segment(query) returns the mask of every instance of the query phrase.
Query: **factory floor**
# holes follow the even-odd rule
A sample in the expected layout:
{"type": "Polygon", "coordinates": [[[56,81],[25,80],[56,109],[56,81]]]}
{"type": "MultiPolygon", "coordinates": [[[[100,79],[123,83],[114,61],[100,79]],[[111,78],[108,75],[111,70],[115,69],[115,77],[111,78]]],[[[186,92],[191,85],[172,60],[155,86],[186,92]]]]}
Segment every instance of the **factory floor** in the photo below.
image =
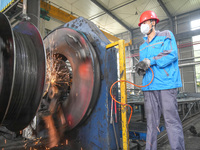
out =
{"type": "MultiPolygon", "coordinates": [[[[188,120],[188,124],[187,121],[185,126],[185,124],[183,125],[184,129],[184,133],[185,143],[186,150],[200,150],[200,114],[199,114],[189,119],[188,120]],[[191,127],[193,126],[193,130],[190,129],[192,129],[191,127]],[[196,130],[196,134],[195,132],[196,130]]],[[[42,143],[38,144],[38,141],[41,142],[39,139],[37,142],[37,140],[29,141],[18,138],[13,141],[11,140],[4,140],[6,139],[2,136],[0,136],[0,150],[20,150],[31,149],[31,146],[29,145],[37,144],[38,146],[34,146],[35,149],[41,150],[45,149],[44,145],[42,143]]],[[[130,140],[130,150],[145,150],[145,141],[139,140],[138,141],[130,140]]],[[[165,138],[163,143],[163,141],[158,142],[158,149],[156,150],[169,150],[171,149],[169,144],[167,140],[165,138]]],[[[130,127],[135,121],[140,122],[141,122],[141,116],[138,112],[138,114],[134,114],[131,120],[130,127]]],[[[66,146],[63,145],[63,146],[56,147],[51,150],[63,150],[61,149],[67,150],[71,150],[70,147],[66,146]]],[[[164,130],[158,137],[158,138],[164,134],[164,130]]],[[[145,122],[142,122],[143,126],[144,124],[143,130],[145,127],[145,122]]],[[[45,142],[45,138],[42,142],[46,143],[45,142]]]]}
{"type": "MultiPolygon", "coordinates": [[[[199,114],[187,120],[183,125],[184,135],[185,145],[185,149],[188,150],[200,150],[200,114],[199,114]]],[[[130,150],[145,150],[145,142],[141,140],[137,141],[137,142],[134,140],[130,140],[130,150]]],[[[167,137],[166,135],[166,138],[162,140],[158,141],[158,149],[156,150],[171,150],[167,137]]],[[[140,114],[136,114],[134,115],[133,115],[132,119],[131,119],[130,128],[134,127],[131,124],[135,123],[136,122],[141,122],[141,116],[140,114]]],[[[164,131],[164,132],[159,135],[158,134],[158,139],[167,132],[164,131]]],[[[141,125],[144,124],[143,122],[141,125]]],[[[161,123],[162,125],[162,120],[161,123]]],[[[129,129],[131,130],[133,129],[129,129]]]]}
{"type": "MultiPolygon", "coordinates": [[[[200,150],[200,121],[197,122],[197,123],[193,125],[196,128],[197,134],[192,133],[188,128],[188,130],[184,132],[185,148],[187,150],[200,150]]],[[[167,143],[162,145],[163,146],[158,147],[158,150],[170,150],[170,146],[168,141],[167,143]]]]}

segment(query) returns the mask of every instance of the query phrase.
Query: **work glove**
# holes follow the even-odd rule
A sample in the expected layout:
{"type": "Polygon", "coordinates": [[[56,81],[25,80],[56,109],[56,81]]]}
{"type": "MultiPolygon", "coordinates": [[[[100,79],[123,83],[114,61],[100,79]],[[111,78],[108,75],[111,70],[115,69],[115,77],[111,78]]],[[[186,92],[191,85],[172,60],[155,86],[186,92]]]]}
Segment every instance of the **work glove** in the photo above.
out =
{"type": "Polygon", "coordinates": [[[135,71],[137,72],[139,76],[144,75],[146,74],[146,70],[150,67],[150,60],[146,58],[142,61],[141,60],[138,64],[137,63],[135,67],[136,67],[135,71]]]}

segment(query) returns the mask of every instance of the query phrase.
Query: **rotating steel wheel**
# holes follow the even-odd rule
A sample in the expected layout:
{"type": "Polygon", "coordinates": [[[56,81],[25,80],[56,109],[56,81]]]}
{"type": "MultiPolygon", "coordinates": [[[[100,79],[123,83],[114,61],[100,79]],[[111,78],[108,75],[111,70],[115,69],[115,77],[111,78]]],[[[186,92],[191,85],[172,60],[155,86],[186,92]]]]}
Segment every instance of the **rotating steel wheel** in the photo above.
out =
{"type": "Polygon", "coordinates": [[[46,58],[42,39],[36,27],[32,24],[28,22],[24,21],[19,23],[12,29],[8,20],[4,15],[0,13],[0,22],[1,20],[0,29],[0,39],[1,43],[0,56],[1,60],[0,61],[0,117],[0,124],[7,127],[10,131],[18,131],[25,128],[31,121],[35,115],[41,100],[44,85],[45,77],[45,66],[46,58]]]}
{"type": "Polygon", "coordinates": [[[100,67],[99,62],[94,49],[84,34],[70,28],[58,28],[49,34],[44,40],[47,56],[48,68],[50,68],[46,78],[47,79],[46,84],[46,92],[48,92],[49,86],[57,86],[60,91],[66,90],[59,84],[58,79],[62,84],[66,83],[70,90],[63,92],[69,92],[65,95],[64,99],[62,95],[59,99],[63,99],[61,106],[62,110],[64,114],[66,124],[65,125],[67,131],[71,130],[75,127],[80,124],[87,119],[96,103],[100,87],[100,67]],[[55,78],[55,75],[61,70],[55,69],[59,61],[67,68],[66,71],[65,77],[70,76],[67,79],[59,78],[57,74],[55,78]]]}

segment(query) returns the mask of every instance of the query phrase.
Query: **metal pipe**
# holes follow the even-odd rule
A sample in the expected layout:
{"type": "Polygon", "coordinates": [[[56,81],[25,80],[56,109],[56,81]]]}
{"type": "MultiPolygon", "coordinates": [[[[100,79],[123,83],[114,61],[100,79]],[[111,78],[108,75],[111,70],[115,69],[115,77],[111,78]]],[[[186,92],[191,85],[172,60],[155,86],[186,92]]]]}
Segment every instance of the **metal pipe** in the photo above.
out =
{"type": "Polygon", "coordinates": [[[178,25],[177,16],[175,16],[175,34],[179,33],[178,32],[178,25]]]}
{"type": "Polygon", "coordinates": [[[183,67],[188,66],[196,65],[200,64],[200,61],[195,62],[191,63],[179,64],[179,67],[183,67]]]}
{"type": "Polygon", "coordinates": [[[23,7],[22,12],[23,16],[26,16],[27,14],[27,0],[23,0],[23,7]]]}
{"type": "Polygon", "coordinates": [[[200,57],[189,57],[191,58],[179,59],[179,61],[181,61],[190,60],[200,58],[200,57]]]}
{"type": "Polygon", "coordinates": [[[184,117],[181,122],[183,122],[188,115],[191,111],[192,107],[194,106],[195,102],[193,102],[192,105],[185,116],[184,117]]]}
{"type": "MultiPolygon", "coordinates": [[[[123,142],[123,150],[129,150],[129,141],[128,126],[127,115],[127,111],[126,106],[123,106],[122,104],[121,108],[122,124],[122,132],[123,138],[122,136],[123,142]]],[[[123,40],[119,40],[119,54],[120,70],[120,80],[126,80],[126,69],[125,52],[125,41],[123,40]]],[[[126,104],[127,102],[127,89],[126,84],[127,83],[123,82],[121,84],[120,82],[121,98],[121,103],[126,104]]]]}
{"type": "Polygon", "coordinates": [[[117,150],[119,150],[119,145],[116,131],[114,121],[112,121],[113,128],[114,132],[115,139],[117,147],[117,150]]]}

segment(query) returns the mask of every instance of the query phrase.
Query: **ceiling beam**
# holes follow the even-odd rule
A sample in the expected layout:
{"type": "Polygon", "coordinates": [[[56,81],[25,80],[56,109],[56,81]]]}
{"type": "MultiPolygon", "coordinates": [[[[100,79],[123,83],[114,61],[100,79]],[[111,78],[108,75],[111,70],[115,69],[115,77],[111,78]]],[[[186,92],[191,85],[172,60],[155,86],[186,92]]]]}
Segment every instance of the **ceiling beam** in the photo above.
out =
{"type": "Polygon", "coordinates": [[[174,26],[173,21],[173,17],[168,10],[162,0],[157,0],[160,5],[168,17],[170,21],[171,25],[171,29],[173,33],[174,31],[174,26]]]}
{"type": "Polygon", "coordinates": [[[96,0],[91,0],[91,1],[104,11],[109,15],[120,24],[129,31],[131,32],[131,28],[129,27],[117,17],[110,11],[107,9],[96,0]]]}
{"type": "MultiPolygon", "coordinates": [[[[134,0],[130,1],[126,3],[119,6],[115,7],[109,10],[111,11],[111,12],[118,9],[130,4],[136,1],[137,0],[134,0]]],[[[93,17],[90,19],[88,20],[92,20],[97,18],[106,14],[105,12],[103,13],[102,13],[94,17],[93,17]]]]}
{"type": "MultiPolygon", "coordinates": [[[[73,15],[68,13],[68,11],[67,13],[65,9],[65,11],[60,9],[61,8],[54,7],[56,6],[51,5],[52,3],[53,2],[49,3],[51,2],[48,3],[42,0],[40,0],[40,7],[46,10],[47,12],[48,10],[48,16],[49,16],[58,20],[59,20],[64,23],[71,21],[77,18],[77,17],[73,15]]],[[[119,40],[119,38],[117,38],[117,37],[106,32],[102,30],[101,30],[104,34],[109,40],[109,41],[114,42],[119,40]]],[[[20,0],[21,3],[23,3],[23,0],[20,0]]]]}

